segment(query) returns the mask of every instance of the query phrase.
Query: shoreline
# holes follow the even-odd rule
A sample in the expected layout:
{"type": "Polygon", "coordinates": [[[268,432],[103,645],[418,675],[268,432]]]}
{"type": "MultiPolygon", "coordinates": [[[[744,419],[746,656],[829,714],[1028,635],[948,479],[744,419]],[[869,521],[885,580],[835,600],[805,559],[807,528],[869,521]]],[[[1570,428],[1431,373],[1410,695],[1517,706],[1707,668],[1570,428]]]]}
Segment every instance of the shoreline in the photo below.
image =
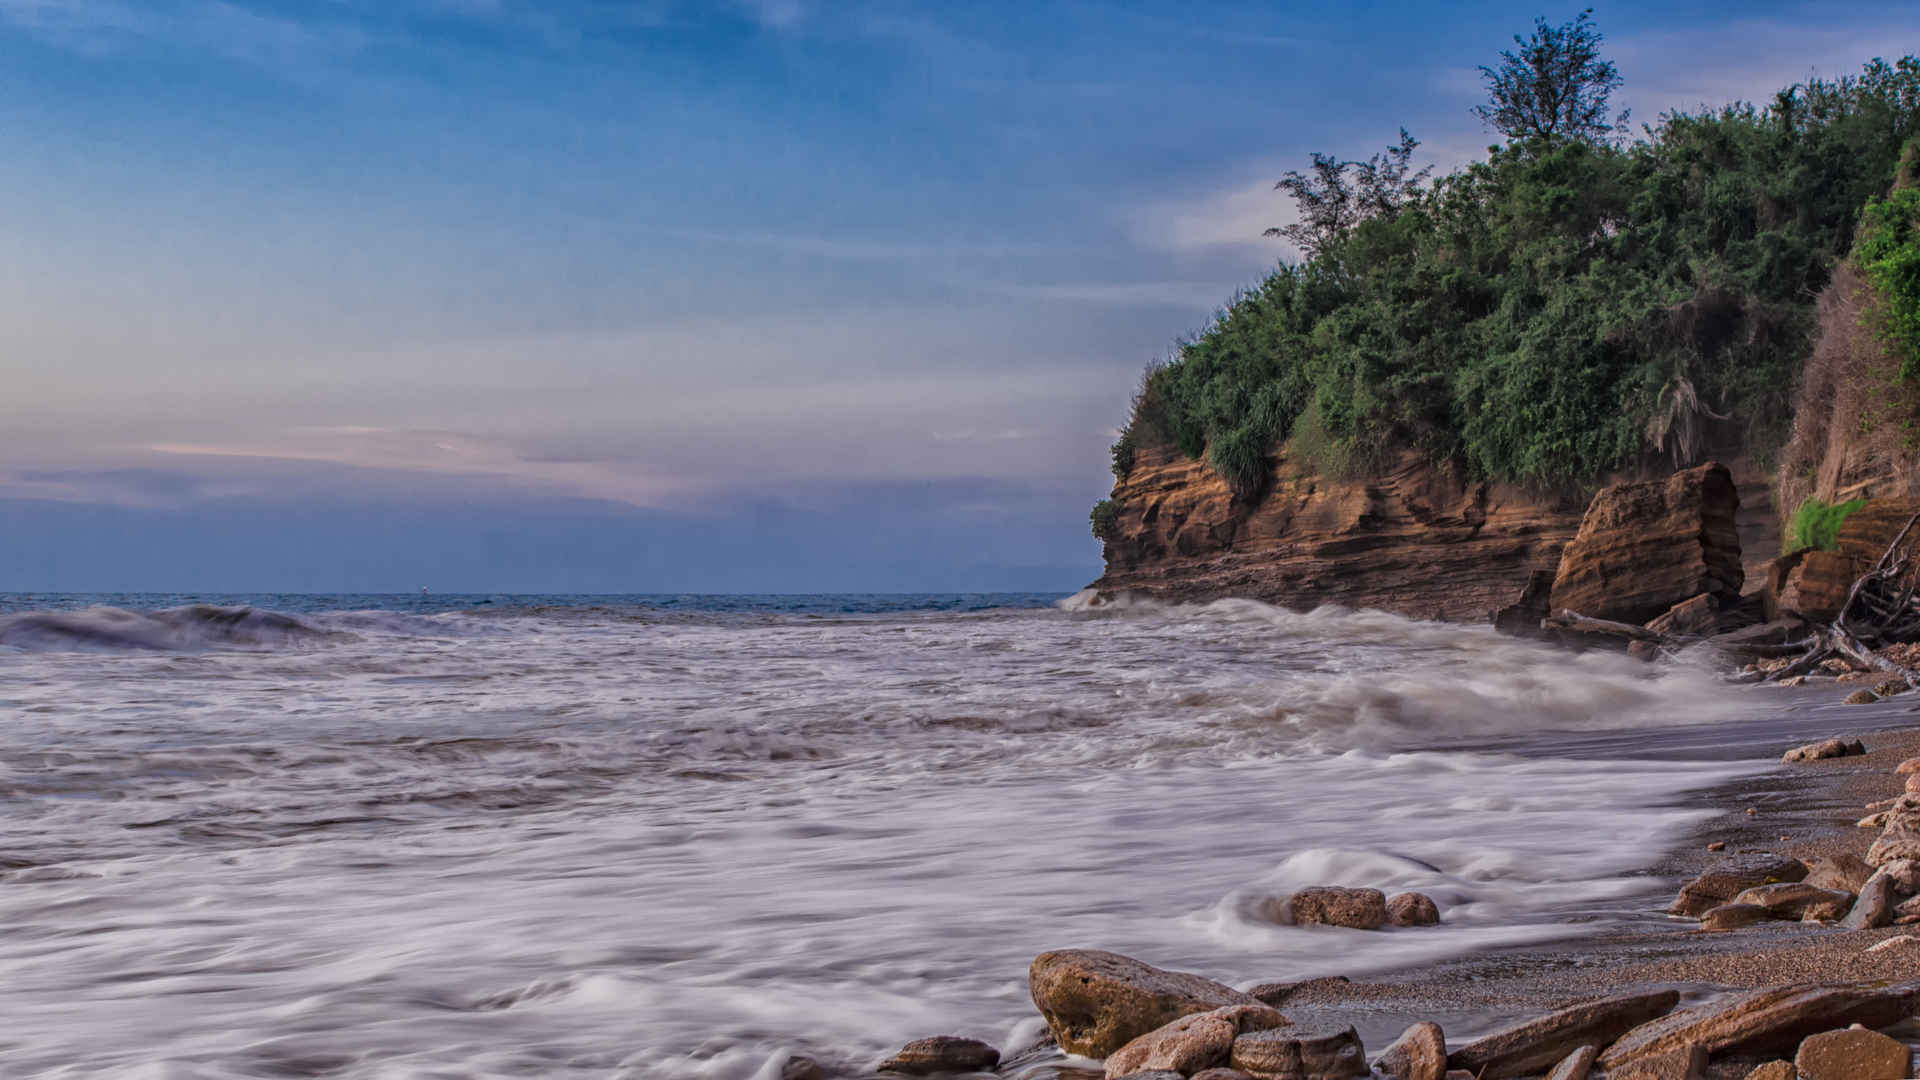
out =
{"type": "MultiPolygon", "coordinates": [[[[1619,993],[1678,990],[1683,1009],[1752,989],[1799,983],[1874,983],[1912,980],[1920,964],[1920,925],[1854,930],[1795,922],[1765,922],[1732,931],[1701,931],[1697,920],[1665,914],[1677,888],[1719,860],[1736,856],[1769,854],[1802,859],[1865,854],[1880,831],[1856,826],[1869,802],[1895,797],[1904,787],[1894,768],[1920,751],[1920,693],[1832,713],[1830,735],[1865,740],[1866,755],[1773,766],[1731,781],[1680,794],[1673,805],[1719,811],[1651,858],[1640,872],[1649,882],[1646,891],[1608,905],[1608,912],[1570,914],[1569,921],[1620,920],[1605,929],[1535,944],[1508,946],[1347,980],[1333,973],[1305,981],[1279,1005],[1298,1025],[1355,1027],[1371,1056],[1422,1020],[1439,1024],[1454,1048],[1501,1028],[1584,1001],[1619,993]],[[1867,948],[1906,935],[1915,943],[1868,954],[1867,948]]],[[[1085,1058],[1035,1057],[1032,1049],[1012,1055],[1002,1075],[1013,1080],[1089,1080],[1099,1074],[1085,1058]]],[[[1817,694],[1802,689],[1781,711],[1794,716],[1832,704],[1839,682],[1817,694]]],[[[1707,1080],[1739,1080],[1764,1058],[1729,1058],[1708,1066],[1707,1080]]],[[[1920,1020],[1910,1020],[1888,1033],[1920,1049],[1920,1020]]]]}

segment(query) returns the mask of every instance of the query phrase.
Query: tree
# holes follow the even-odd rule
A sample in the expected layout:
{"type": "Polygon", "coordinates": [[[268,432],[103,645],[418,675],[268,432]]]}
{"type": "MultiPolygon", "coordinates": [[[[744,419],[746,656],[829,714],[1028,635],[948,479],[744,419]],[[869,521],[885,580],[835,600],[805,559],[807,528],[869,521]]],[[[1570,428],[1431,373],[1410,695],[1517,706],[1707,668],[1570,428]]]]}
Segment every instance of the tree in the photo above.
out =
{"type": "Polygon", "coordinates": [[[1364,219],[1395,214],[1417,194],[1432,171],[1432,166],[1411,173],[1410,159],[1419,142],[1402,127],[1399,142],[1365,161],[1342,161],[1328,154],[1312,153],[1311,176],[1290,170],[1274,187],[1292,196],[1299,216],[1297,223],[1266,229],[1264,235],[1283,237],[1311,259],[1364,219]]]}
{"type": "Polygon", "coordinates": [[[1628,115],[1624,110],[1615,121],[1608,118],[1609,96],[1623,82],[1614,65],[1598,54],[1603,39],[1588,8],[1571,22],[1552,27],[1538,17],[1531,38],[1513,37],[1520,51],[1502,51],[1500,66],[1479,68],[1488,89],[1490,100],[1472,111],[1486,124],[1514,140],[1571,140],[1596,144],[1626,127],[1628,115]]]}

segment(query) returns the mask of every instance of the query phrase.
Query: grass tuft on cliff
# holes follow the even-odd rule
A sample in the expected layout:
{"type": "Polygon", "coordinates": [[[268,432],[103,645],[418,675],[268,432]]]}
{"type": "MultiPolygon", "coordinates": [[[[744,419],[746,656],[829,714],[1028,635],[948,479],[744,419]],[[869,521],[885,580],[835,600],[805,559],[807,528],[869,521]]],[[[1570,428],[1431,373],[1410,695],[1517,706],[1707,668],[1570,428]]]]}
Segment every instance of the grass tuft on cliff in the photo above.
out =
{"type": "MultiPolygon", "coordinates": [[[[1815,300],[1852,244],[1865,206],[1872,228],[1910,237],[1916,204],[1903,192],[1886,199],[1907,142],[1920,134],[1920,60],[1870,63],[1859,75],[1794,84],[1765,104],[1664,114],[1637,139],[1520,137],[1490,148],[1486,157],[1432,183],[1405,170],[1411,136],[1364,164],[1315,156],[1315,175],[1282,181],[1319,228],[1306,256],[1236,296],[1165,365],[1148,370],[1114,456],[1120,478],[1141,446],[1170,445],[1208,462],[1244,496],[1258,495],[1281,445],[1322,474],[1362,474],[1408,448],[1477,477],[1548,484],[1589,481],[1615,469],[1669,459],[1678,466],[1729,446],[1771,449],[1786,438],[1795,384],[1812,349],[1815,300]],[[1317,219],[1327,205],[1363,208],[1317,219]],[[1342,183],[1360,180],[1342,204],[1342,183]]],[[[1868,263],[1890,297],[1920,297],[1920,267],[1899,251],[1868,263]]],[[[1920,334],[1920,306],[1912,321],[1895,324],[1920,334]]]]}
{"type": "Polygon", "coordinates": [[[1838,533],[1844,520],[1855,511],[1866,505],[1866,499],[1857,499],[1837,504],[1831,504],[1811,498],[1801,504],[1788,523],[1783,553],[1809,548],[1826,551],[1838,550],[1838,533]]]}

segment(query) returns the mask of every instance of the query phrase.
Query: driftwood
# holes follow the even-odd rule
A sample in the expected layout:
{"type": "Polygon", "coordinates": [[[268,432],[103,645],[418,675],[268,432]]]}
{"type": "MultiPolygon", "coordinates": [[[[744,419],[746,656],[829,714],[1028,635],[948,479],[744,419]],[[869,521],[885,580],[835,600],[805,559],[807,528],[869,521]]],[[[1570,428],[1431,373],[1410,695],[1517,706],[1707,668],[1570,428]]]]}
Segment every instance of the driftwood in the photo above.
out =
{"type": "Polygon", "coordinates": [[[1673,640],[1668,636],[1639,626],[1586,616],[1566,609],[1562,610],[1542,620],[1542,628],[1621,637],[1636,641],[1665,644],[1673,640]]]}
{"type": "Polygon", "coordinates": [[[1843,659],[1851,664],[1901,677],[1911,686],[1920,685],[1920,672],[1891,660],[1875,651],[1878,647],[1920,639],[1920,605],[1915,596],[1920,587],[1920,567],[1915,564],[1916,548],[1908,542],[1920,520],[1918,513],[1908,520],[1872,568],[1854,581],[1836,619],[1828,626],[1816,628],[1799,658],[1777,670],[1767,673],[1762,681],[1775,681],[1803,674],[1832,659],[1843,659]]]}

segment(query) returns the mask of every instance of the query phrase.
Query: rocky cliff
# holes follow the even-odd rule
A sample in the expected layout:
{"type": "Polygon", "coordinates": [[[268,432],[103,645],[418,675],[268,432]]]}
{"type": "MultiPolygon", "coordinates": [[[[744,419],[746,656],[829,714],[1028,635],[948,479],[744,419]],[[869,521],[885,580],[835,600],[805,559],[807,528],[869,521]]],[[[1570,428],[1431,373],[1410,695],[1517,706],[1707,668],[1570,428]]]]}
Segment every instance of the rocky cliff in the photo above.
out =
{"type": "MultiPolygon", "coordinates": [[[[1326,480],[1280,455],[1269,488],[1258,501],[1238,500],[1217,472],[1171,447],[1141,448],[1131,471],[1112,491],[1120,510],[1105,546],[1106,572],[1093,586],[1103,595],[1131,593],[1180,602],[1244,596],[1303,610],[1326,603],[1386,610],[1415,617],[1478,621],[1516,599],[1534,571],[1554,572],[1564,547],[1578,532],[1591,492],[1538,493],[1503,484],[1469,483],[1410,452],[1376,478],[1352,481],[1326,480]]],[[[1752,582],[1764,581],[1766,564],[1778,551],[1779,529],[1764,476],[1743,462],[1734,464],[1742,502],[1738,523],[1752,582]]]]}

